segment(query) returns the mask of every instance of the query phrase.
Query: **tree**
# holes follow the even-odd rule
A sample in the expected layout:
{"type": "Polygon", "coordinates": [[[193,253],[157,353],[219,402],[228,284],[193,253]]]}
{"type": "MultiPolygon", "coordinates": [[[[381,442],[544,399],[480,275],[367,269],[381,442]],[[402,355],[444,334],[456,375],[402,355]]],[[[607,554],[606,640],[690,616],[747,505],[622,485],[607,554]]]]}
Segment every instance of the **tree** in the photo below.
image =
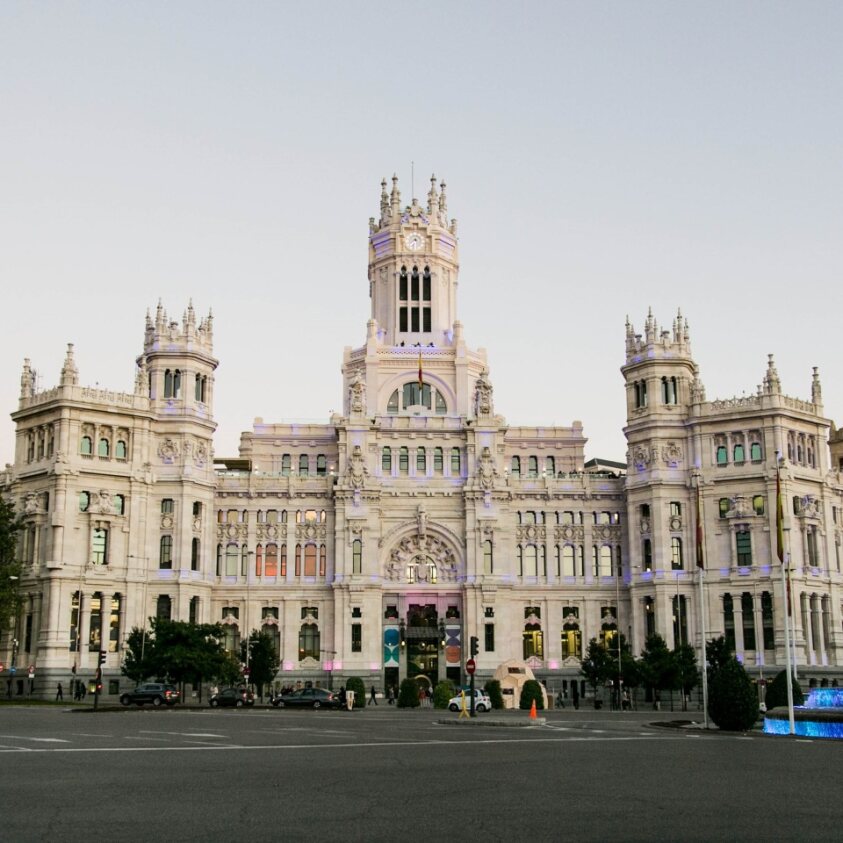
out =
{"type": "Polygon", "coordinates": [[[138,682],[150,677],[171,680],[183,684],[187,682],[197,683],[211,679],[236,682],[240,672],[239,663],[225,651],[223,630],[219,624],[193,624],[156,618],[151,618],[150,628],[146,633],[136,628],[131,631],[127,640],[128,648],[122,669],[123,673],[138,682]]]}
{"type": "Polygon", "coordinates": [[[366,690],[362,678],[355,676],[347,678],[346,685],[346,690],[354,692],[354,708],[364,708],[366,704],[366,690]]]}
{"type": "Polygon", "coordinates": [[[541,685],[537,680],[529,679],[523,685],[521,691],[519,703],[519,708],[523,710],[530,710],[534,701],[537,709],[544,709],[544,698],[541,685]]]}
{"type": "Polygon", "coordinates": [[[21,574],[21,566],[17,559],[18,534],[22,525],[21,521],[17,518],[13,504],[0,497],[0,629],[5,629],[12,618],[16,615],[19,604],[19,584],[18,579],[21,574]]]}
{"type": "MultiPolygon", "coordinates": [[[[765,704],[768,710],[775,707],[784,707],[788,705],[787,692],[787,674],[786,670],[782,670],[775,677],[766,688],[765,704]]],[[[802,705],[804,702],[804,695],[796,679],[792,678],[791,682],[794,705],[802,705]]]]}
{"type": "Polygon", "coordinates": [[[597,688],[602,686],[614,676],[617,677],[617,662],[613,660],[612,655],[602,643],[598,642],[596,638],[592,638],[589,642],[586,655],[581,664],[581,671],[586,680],[592,688],[593,693],[596,697],[597,688]]]}
{"type": "Polygon", "coordinates": [[[398,708],[414,708],[420,706],[419,693],[419,685],[414,679],[406,678],[400,683],[399,694],[397,704],[398,708]]]}
{"type": "Polygon", "coordinates": [[[249,664],[249,681],[257,687],[258,693],[262,698],[264,685],[270,685],[278,671],[280,664],[279,659],[269,635],[261,631],[253,631],[250,635],[248,640],[249,658],[246,660],[246,643],[241,644],[241,660],[249,664]]]}
{"type": "Polygon", "coordinates": [[[450,701],[457,693],[452,683],[449,679],[443,679],[434,687],[433,701],[434,707],[438,709],[447,709],[450,701]]]}
{"type": "Polygon", "coordinates": [[[500,681],[495,679],[490,679],[485,683],[484,688],[489,697],[493,709],[500,710],[504,708],[504,704],[500,681]]]}
{"type": "Polygon", "coordinates": [[[758,717],[759,705],[756,692],[749,677],[743,667],[734,657],[714,670],[708,680],[708,713],[712,720],[721,730],[736,731],[745,731],[752,728],[758,717]]]}
{"type": "Polygon", "coordinates": [[[710,676],[733,659],[733,651],[728,645],[725,637],[721,636],[706,642],[706,660],[708,664],[708,672],[710,676]]]}
{"type": "Polygon", "coordinates": [[[656,702],[660,701],[660,691],[677,688],[679,676],[675,659],[661,636],[654,635],[647,638],[644,650],[639,662],[642,682],[653,690],[656,702]]]}
{"type": "Polygon", "coordinates": [[[683,644],[673,650],[673,658],[677,673],[677,685],[682,689],[683,699],[683,710],[686,710],[686,701],[691,692],[699,683],[700,674],[697,665],[696,653],[693,647],[687,644],[683,644]]]}

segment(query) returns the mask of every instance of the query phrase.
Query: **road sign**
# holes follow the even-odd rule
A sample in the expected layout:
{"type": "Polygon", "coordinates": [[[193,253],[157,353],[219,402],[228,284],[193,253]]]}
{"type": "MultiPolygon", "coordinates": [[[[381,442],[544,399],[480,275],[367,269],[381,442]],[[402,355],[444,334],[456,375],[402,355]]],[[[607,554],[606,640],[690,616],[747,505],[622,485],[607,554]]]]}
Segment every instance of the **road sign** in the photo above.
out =
{"type": "Polygon", "coordinates": [[[469,659],[466,663],[466,672],[470,675],[474,675],[476,667],[476,663],[474,659],[469,659]]]}

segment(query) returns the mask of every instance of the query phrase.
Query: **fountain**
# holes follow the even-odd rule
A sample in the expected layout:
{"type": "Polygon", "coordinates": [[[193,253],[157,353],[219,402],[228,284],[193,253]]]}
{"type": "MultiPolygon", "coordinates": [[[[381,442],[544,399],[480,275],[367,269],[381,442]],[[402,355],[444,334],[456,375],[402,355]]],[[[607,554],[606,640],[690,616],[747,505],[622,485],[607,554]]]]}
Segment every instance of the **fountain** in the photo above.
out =
{"type": "MultiPolygon", "coordinates": [[[[831,687],[810,689],[806,705],[794,707],[795,735],[809,737],[843,739],[843,688],[831,687]]],[[[767,712],[764,721],[764,733],[788,736],[790,732],[788,708],[778,707],[767,712]]]]}

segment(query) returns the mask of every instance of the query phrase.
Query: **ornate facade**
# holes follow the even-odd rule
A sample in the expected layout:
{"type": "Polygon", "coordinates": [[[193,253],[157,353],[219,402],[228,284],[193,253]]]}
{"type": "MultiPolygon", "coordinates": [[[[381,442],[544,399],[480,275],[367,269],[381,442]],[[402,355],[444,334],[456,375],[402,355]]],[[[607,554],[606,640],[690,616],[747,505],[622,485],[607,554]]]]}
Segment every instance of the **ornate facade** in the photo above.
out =
{"type": "Polygon", "coordinates": [[[363,346],[343,350],[343,409],[322,426],[261,422],[242,435],[238,458],[213,459],[213,319],[197,319],[191,305],[180,322],[170,320],[160,305],[146,327],[132,394],[80,387],[70,346],[57,388],[35,393],[31,363],[23,364],[14,465],[0,475],[3,490],[24,516],[20,616],[0,641],[0,652],[9,660],[15,638],[17,665],[35,665],[43,695],[74,674],[91,678],[103,649],[106,692],[117,693],[125,636],[152,615],[222,624],[232,650],[247,630],[262,629],[276,641],[283,683],[360,675],[368,685],[396,685],[404,676],[462,681],[469,637],[479,639],[478,675],[489,677],[503,660],[522,657],[554,689],[578,676],[579,660],[590,637],[611,642],[619,628],[638,652],[650,632],[698,647],[702,630],[696,552],[696,499],[703,521],[707,634],[729,635],[746,666],[758,672],[783,664],[783,591],[774,546],[777,451],[781,454],[795,601],[796,650],[800,671],[817,681],[835,681],[843,661],[840,531],[843,525],[840,466],[831,467],[818,376],[814,374],[810,402],[783,396],[771,358],[761,387],[750,398],[707,402],[682,316],[665,332],[648,315],[643,336],[627,326],[624,376],[628,398],[626,467],[586,460],[583,427],[512,427],[496,411],[486,354],[468,346],[455,307],[459,259],[456,221],[448,218],[445,185],[432,179],[426,203],[402,204],[396,179],[381,186],[380,216],[369,221],[369,285],[371,313],[363,346]]]}

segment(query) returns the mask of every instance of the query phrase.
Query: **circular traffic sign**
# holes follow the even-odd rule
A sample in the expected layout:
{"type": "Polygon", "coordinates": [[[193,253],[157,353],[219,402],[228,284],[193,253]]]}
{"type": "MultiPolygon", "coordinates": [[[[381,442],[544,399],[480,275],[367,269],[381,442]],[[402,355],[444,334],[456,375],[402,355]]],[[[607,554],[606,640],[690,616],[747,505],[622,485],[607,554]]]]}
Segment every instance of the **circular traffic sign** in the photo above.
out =
{"type": "Polygon", "coordinates": [[[474,659],[470,658],[466,663],[466,672],[470,675],[474,675],[476,667],[476,663],[474,659]]]}

